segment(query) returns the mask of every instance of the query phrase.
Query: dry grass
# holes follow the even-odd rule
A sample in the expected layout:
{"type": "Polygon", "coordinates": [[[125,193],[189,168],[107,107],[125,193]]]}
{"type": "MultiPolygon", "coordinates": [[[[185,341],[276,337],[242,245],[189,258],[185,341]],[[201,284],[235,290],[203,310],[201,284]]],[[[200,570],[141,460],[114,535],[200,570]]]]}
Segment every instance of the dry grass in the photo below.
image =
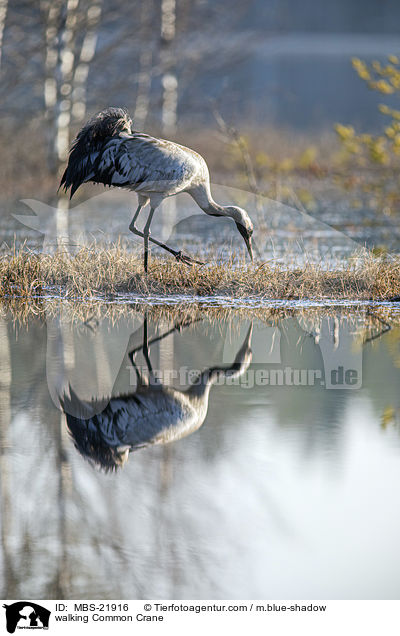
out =
{"type": "Polygon", "coordinates": [[[152,258],[148,276],[144,276],[142,259],[118,244],[104,249],[94,245],[80,249],[74,256],[64,252],[52,254],[38,254],[23,248],[0,257],[0,298],[19,298],[30,299],[52,295],[70,299],[113,298],[119,294],[133,294],[145,299],[151,295],[166,297],[178,294],[187,296],[264,299],[335,300],[370,300],[389,299],[400,295],[400,258],[365,256],[361,259],[353,259],[336,270],[324,270],[322,265],[308,264],[301,268],[291,269],[269,262],[252,265],[213,262],[205,266],[188,266],[169,258],[161,259],[152,258]]]}

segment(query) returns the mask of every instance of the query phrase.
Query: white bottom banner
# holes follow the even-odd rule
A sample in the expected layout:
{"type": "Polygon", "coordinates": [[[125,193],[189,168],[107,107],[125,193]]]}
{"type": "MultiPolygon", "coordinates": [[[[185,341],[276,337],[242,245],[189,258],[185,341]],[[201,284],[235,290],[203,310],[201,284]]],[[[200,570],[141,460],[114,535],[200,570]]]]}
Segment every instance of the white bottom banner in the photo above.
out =
{"type": "Polygon", "coordinates": [[[361,633],[365,636],[380,633],[390,636],[399,634],[400,614],[400,601],[268,601],[264,600],[244,601],[187,600],[183,601],[159,600],[140,601],[58,600],[3,600],[0,623],[1,633],[23,635],[19,630],[45,630],[52,634],[109,634],[111,629],[113,633],[130,634],[182,634],[202,632],[213,633],[231,629],[249,630],[255,634],[291,635],[304,634],[308,636],[325,634],[349,634],[361,633]]]}

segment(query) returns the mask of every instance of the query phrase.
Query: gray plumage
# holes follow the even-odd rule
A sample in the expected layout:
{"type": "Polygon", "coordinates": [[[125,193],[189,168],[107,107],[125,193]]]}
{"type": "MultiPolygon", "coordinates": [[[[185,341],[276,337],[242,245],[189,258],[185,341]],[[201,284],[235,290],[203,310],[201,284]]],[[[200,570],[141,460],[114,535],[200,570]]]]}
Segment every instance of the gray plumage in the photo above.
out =
{"type": "Polygon", "coordinates": [[[214,201],[211,194],[209,173],[207,165],[203,157],[193,150],[173,142],[156,138],[146,134],[132,130],[132,121],[126,110],[119,108],[109,108],[95,115],[79,132],[72,146],[68,164],[60,184],[66,191],[70,189],[72,197],[81,184],[91,181],[97,183],[125,188],[136,192],[139,196],[139,206],[130,227],[133,232],[143,237],[145,241],[145,252],[148,239],[172,253],[179,259],[191,263],[190,257],[183,258],[182,252],[176,252],[155,239],[149,239],[149,228],[153,212],[160,204],[164,198],[183,192],[189,193],[205,213],[214,216],[228,216],[234,220],[252,259],[251,237],[253,232],[253,225],[246,211],[236,206],[221,206],[214,201]],[[135,221],[140,211],[149,202],[151,208],[148,222],[143,233],[136,230],[135,221]]]}
{"type": "Polygon", "coordinates": [[[101,400],[101,411],[97,401],[87,402],[80,399],[70,387],[69,395],[65,394],[60,401],[66,416],[67,424],[76,447],[82,455],[105,470],[113,470],[124,464],[130,451],[156,444],[165,444],[176,441],[196,431],[203,423],[207,414],[210,388],[220,376],[236,378],[246,371],[251,361],[251,338],[252,328],[251,326],[233,364],[228,368],[216,367],[205,370],[189,388],[181,391],[161,384],[148,384],[142,379],[134,393],[113,397],[105,402],[101,400]]]}

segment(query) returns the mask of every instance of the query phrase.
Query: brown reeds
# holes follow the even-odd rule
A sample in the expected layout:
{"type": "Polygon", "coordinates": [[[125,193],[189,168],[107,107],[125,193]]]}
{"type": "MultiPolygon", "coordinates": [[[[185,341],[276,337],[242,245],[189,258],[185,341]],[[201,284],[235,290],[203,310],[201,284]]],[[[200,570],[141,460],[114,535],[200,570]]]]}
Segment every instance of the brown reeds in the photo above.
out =
{"type": "Polygon", "coordinates": [[[168,258],[152,258],[148,276],[144,275],[142,258],[131,253],[120,244],[106,248],[95,245],[82,248],[74,255],[62,251],[51,254],[35,253],[25,248],[0,255],[0,298],[21,298],[30,299],[52,295],[69,299],[112,298],[120,294],[129,294],[146,298],[154,295],[167,297],[173,295],[243,299],[322,300],[387,300],[400,295],[400,257],[378,257],[366,253],[362,257],[350,259],[334,269],[324,269],[323,264],[306,263],[303,267],[288,268],[271,261],[252,265],[236,262],[212,262],[204,266],[195,265],[191,267],[168,258]]]}

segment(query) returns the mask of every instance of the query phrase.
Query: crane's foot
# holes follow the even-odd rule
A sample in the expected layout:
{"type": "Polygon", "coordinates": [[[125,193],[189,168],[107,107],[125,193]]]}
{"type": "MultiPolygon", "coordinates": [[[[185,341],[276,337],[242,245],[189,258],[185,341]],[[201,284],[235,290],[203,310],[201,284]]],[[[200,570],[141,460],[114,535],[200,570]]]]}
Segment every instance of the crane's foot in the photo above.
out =
{"type": "Polygon", "coordinates": [[[177,261],[183,262],[188,265],[198,264],[199,265],[203,265],[206,263],[194,259],[188,255],[184,254],[181,250],[179,252],[175,253],[175,257],[177,261]]]}

